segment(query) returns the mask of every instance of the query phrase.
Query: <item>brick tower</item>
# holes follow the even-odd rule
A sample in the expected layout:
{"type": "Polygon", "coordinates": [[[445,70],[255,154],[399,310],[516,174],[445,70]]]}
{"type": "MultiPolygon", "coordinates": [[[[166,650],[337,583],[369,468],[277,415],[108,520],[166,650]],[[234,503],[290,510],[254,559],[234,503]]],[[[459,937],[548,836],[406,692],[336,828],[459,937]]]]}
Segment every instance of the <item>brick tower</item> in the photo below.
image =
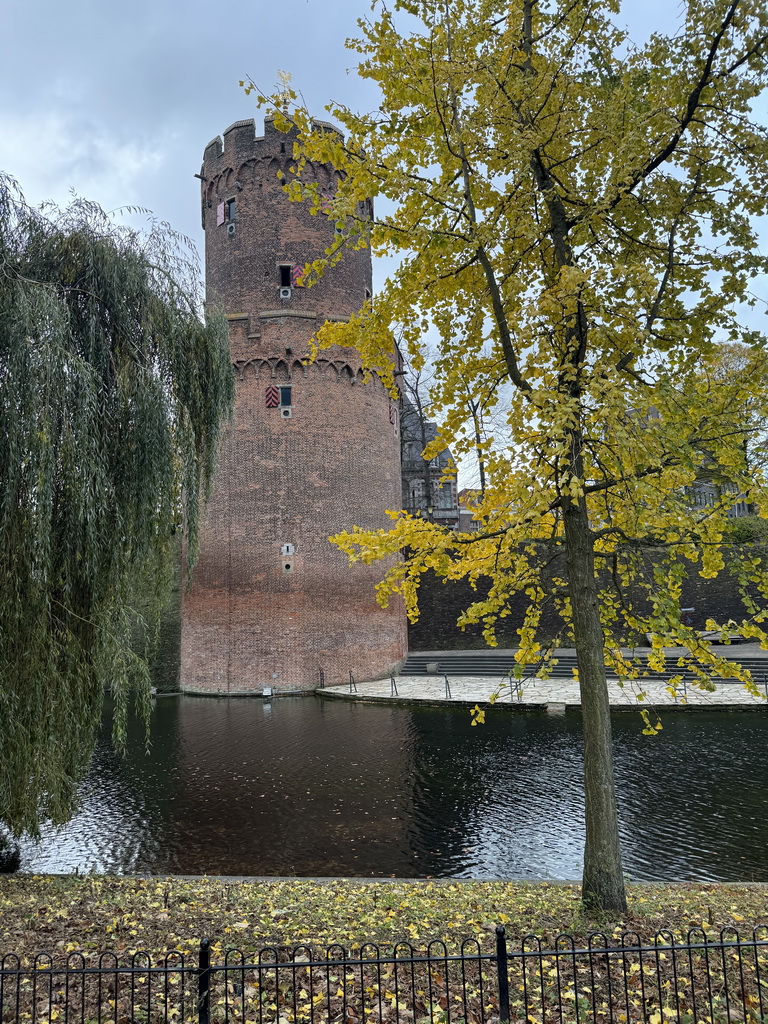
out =
{"type": "MultiPolygon", "coordinates": [[[[367,528],[386,526],[385,510],[402,507],[397,407],[377,377],[364,381],[358,354],[340,346],[321,353],[317,361],[305,366],[309,341],[324,321],[349,317],[371,294],[371,263],[368,249],[351,251],[311,289],[298,284],[299,268],[322,255],[334,237],[334,221],[286,198],[277,174],[290,168],[294,140],[266,120],[264,137],[256,137],[254,120],[238,121],[206,147],[201,177],[208,302],[222,303],[230,324],[230,349],[238,380],[234,419],[224,443],[212,497],[201,528],[199,557],[190,591],[184,594],[182,620],[181,689],[195,692],[277,692],[315,689],[323,674],[326,685],[348,681],[350,669],[358,680],[385,674],[405,656],[406,638],[404,612],[398,601],[385,610],[375,604],[375,586],[383,566],[353,565],[327,541],[329,535],[356,525],[367,528]]],[[[332,168],[320,164],[306,169],[317,178],[321,194],[330,194],[336,185],[332,168]]]]}

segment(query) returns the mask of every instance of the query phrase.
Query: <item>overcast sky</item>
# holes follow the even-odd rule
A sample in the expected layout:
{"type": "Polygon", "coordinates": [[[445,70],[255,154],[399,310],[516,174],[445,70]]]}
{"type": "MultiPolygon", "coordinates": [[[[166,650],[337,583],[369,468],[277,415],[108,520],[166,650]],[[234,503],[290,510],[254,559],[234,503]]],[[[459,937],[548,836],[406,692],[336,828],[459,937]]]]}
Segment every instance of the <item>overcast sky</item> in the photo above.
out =
{"type": "Polygon", "coordinates": [[[371,91],[348,69],[355,61],[344,49],[345,38],[355,32],[355,19],[369,8],[351,0],[245,0],[217,13],[215,5],[194,0],[68,0],[12,0],[4,19],[0,87],[0,167],[18,180],[30,203],[50,198],[65,202],[70,188],[109,209],[131,203],[146,207],[203,246],[199,220],[199,182],[192,176],[199,171],[205,144],[236,120],[261,115],[239,87],[239,80],[251,76],[263,89],[273,89],[279,68],[289,70],[310,106],[320,111],[332,99],[373,106],[371,91]]]}
{"type": "MultiPolygon", "coordinates": [[[[370,14],[369,0],[244,0],[218,12],[214,5],[196,0],[40,0],[10,0],[4,17],[0,85],[0,168],[15,177],[32,204],[48,199],[65,202],[70,189],[108,209],[140,204],[203,247],[199,218],[199,184],[193,175],[199,171],[205,144],[238,119],[262,116],[237,84],[249,75],[264,90],[275,87],[279,68],[289,71],[311,110],[321,116],[328,101],[337,100],[358,109],[374,109],[377,100],[372,86],[355,76],[355,54],[345,50],[345,38],[357,34],[356,19],[370,14]]],[[[677,8],[667,0],[626,0],[626,19],[637,42],[677,8]]]]}

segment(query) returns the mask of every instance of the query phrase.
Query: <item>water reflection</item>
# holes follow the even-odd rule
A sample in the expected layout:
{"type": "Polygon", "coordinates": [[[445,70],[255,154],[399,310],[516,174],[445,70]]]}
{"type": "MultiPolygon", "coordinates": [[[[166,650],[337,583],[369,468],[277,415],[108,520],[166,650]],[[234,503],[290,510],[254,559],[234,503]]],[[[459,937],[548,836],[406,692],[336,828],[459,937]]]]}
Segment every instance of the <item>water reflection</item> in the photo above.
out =
{"type": "Polygon", "coordinates": [[[765,880],[768,876],[768,762],[765,757],[768,726],[765,712],[713,713],[663,715],[664,731],[655,738],[644,737],[624,715],[615,722],[617,747],[621,752],[623,834],[628,851],[627,868],[635,877],[704,880],[765,880]]]}
{"type": "MultiPolygon", "coordinates": [[[[152,722],[152,754],[146,758],[141,727],[132,722],[126,759],[116,758],[103,736],[82,792],[82,810],[66,828],[47,831],[41,844],[23,843],[24,871],[95,871],[200,874],[403,876],[429,875],[486,878],[576,878],[580,875],[583,823],[580,716],[496,711],[482,728],[472,728],[467,710],[394,708],[284,697],[269,705],[246,699],[215,700],[175,697],[158,699],[152,722]]],[[[768,770],[765,757],[768,717],[762,713],[666,713],[659,737],[642,736],[639,716],[624,714],[613,718],[625,866],[630,877],[641,879],[761,880],[768,878],[768,770]]]]}

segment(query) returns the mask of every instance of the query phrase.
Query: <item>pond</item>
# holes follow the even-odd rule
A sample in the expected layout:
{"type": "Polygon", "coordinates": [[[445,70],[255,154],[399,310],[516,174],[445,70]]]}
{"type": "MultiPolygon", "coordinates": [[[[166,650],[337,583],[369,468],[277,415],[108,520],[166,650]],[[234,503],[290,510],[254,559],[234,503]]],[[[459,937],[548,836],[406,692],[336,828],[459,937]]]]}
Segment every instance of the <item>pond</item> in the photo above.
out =
{"type": "MultiPolygon", "coordinates": [[[[573,879],[580,877],[583,829],[581,715],[494,710],[483,727],[472,728],[467,709],[394,707],[308,698],[283,698],[273,701],[162,696],[156,700],[151,725],[152,752],[145,756],[143,728],[131,722],[127,757],[116,758],[107,741],[108,723],[81,793],[81,810],[62,830],[46,829],[41,843],[22,842],[22,871],[257,875],[573,879]]],[[[643,736],[639,714],[614,714],[614,734],[625,869],[630,880],[768,880],[768,715],[762,712],[667,712],[659,736],[643,736]]]]}

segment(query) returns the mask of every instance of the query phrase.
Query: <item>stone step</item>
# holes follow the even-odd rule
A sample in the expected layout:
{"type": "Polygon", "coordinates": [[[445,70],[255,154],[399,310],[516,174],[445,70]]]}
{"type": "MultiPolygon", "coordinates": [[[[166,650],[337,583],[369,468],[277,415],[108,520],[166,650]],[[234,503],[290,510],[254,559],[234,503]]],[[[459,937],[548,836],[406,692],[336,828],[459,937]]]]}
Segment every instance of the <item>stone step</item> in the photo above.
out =
{"type": "MultiPolygon", "coordinates": [[[[417,675],[480,676],[503,677],[515,668],[514,650],[483,650],[426,652],[410,652],[401,670],[402,676],[417,675]]],[[[740,656],[737,647],[721,653],[729,660],[738,661],[751,672],[756,682],[763,684],[768,681],[768,657],[748,655],[740,656]]],[[[576,664],[575,652],[570,651],[556,651],[557,664],[551,668],[550,675],[555,678],[572,677],[576,664]]],[[[682,671],[675,665],[676,657],[671,654],[663,671],[648,673],[649,678],[668,680],[682,671]]],[[[685,672],[684,677],[691,679],[691,672],[685,672]]]]}

